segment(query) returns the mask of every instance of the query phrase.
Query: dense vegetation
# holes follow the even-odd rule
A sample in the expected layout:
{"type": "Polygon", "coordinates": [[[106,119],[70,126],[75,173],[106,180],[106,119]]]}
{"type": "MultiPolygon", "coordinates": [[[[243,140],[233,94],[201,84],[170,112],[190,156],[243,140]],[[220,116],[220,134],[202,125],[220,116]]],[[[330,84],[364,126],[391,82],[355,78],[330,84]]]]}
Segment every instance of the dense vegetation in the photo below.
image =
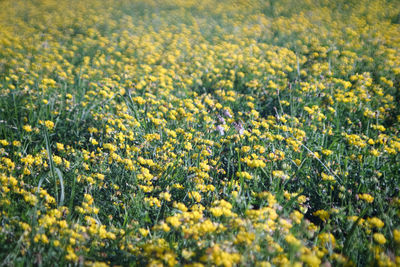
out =
{"type": "Polygon", "coordinates": [[[297,1],[201,0],[92,0],[44,1],[2,0],[0,8],[0,265],[94,265],[241,266],[400,265],[400,1],[379,0],[297,1]]]}

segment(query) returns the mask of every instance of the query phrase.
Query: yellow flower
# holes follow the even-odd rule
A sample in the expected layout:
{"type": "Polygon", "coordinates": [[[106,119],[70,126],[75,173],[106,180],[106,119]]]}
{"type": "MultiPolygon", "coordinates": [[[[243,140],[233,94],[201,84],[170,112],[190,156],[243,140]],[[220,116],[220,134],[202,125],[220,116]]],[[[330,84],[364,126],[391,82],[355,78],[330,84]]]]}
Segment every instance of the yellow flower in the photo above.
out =
{"type": "Polygon", "coordinates": [[[200,194],[199,193],[195,191],[191,191],[190,193],[189,191],[189,197],[193,199],[197,202],[200,202],[202,198],[200,194]]]}
{"type": "Polygon", "coordinates": [[[384,226],[384,222],[378,218],[376,217],[372,217],[374,218],[368,218],[367,221],[372,227],[381,228],[384,226]]]}
{"type": "Polygon", "coordinates": [[[195,254],[194,252],[189,250],[183,249],[182,252],[182,257],[186,259],[187,260],[191,258],[191,257],[195,255],[195,254]]]}
{"type": "Polygon", "coordinates": [[[373,236],[374,241],[382,245],[386,243],[386,239],[384,235],[380,233],[374,233],[373,236]]]}
{"type": "Polygon", "coordinates": [[[396,243],[400,244],[400,230],[396,229],[394,229],[393,234],[394,239],[396,243]]]}
{"type": "Polygon", "coordinates": [[[250,175],[248,172],[237,172],[236,175],[238,177],[242,178],[242,177],[247,179],[250,180],[252,179],[251,173],[250,175]]]}
{"type": "Polygon", "coordinates": [[[24,125],[23,128],[24,131],[28,132],[32,132],[32,127],[29,125],[24,125]]]}
{"type": "Polygon", "coordinates": [[[286,235],[285,240],[287,243],[293,246],[299,246],[301,245],[301,241],[296,238],[296,237],[291,234],[287,234],[289,235],[286,235]]]}
{"type": "Polygon", "coordinates": [[[78,256],[75,253],[73,248],[69,246],[67,248],[67,255],[65,257],[66,260],[71,261],[76,261],[78,260],[78,256]]]}
{"type": "Polygon", "coordinates": [[[175,228],[177,228],[181,225],[180,218],[176,216],[171,216],[166,219],[167,223],[168,223],[175,228]]]}
{"type": "Polygon", "coordinates": [[[12,146],[20,147],[21,146],[21,142],[16,140],[14,140],[12,144],[14,145],[12,146]]]}
{"type": "Polygon", "coordinates": [[[160,194],[160,198],[165,200],[169,202],[170,200],[171,202],[171,194],[167,192],[163,192],[161,193],[160,194]]]}
{"type": "Polygon", "coordinates": [[[310,254],[305,254],[307,255],[303,255],[299,258],[304,262],[306,263],[311,267],[316,267],[320,266],[321,262],[321,261],[316,255],[310,254]]]}
{"type": "Polygon", "coordinates": [[[62,163],[62,158],[58,156],[54,155],[53,158],[54,163],[57,165],[61,165],[62,163]]]}
{"type": "Polygon", "coordinates": [[[360,198],[358,199],[361,199],[367,202],[368,203],[372,203],[374,199],[375,198],[370,195],[366,193],[362,194],[358,194],[356,195],[360,198]]]}
{"type": "Polygon", "coordinates": [[[324,210],[319,210],[313,213],[314,216],[318,216],[322,221],[326,222],[327,218],[328,220],[330,216],[329,212],[328,212],[324,210]]]}
{"type": "Polygon", "coordinates": [[[242,152],[247,153],[251,150],[251,147],[249,146],[243,146],[241,149],[242,152]]]}
{"type": "Polygon", "coordinates": [[[52,130],[54,127],[54,122],[48,120],[47,119],[44,123],[47,129],[48,128],[50,130],[52,130]]]}
{"type": "Polygon", "coordinates": [[[296,210],[294,211],[290,214],[290,218],[297,224],[300,224],[302,219],[303,219],[304,215],[298,211],[296,210]]]}
{"type": "Polygon", "coordinates": [[[63,151],[64,149],[64,145],[61,143],[56,143],[56,146],[59,151],[63,151]]]}
{"type": "Polygon", "coordinates": [[[331,244],[333,248],[334,246],[335,248],[336,241],[334,236],[330,233],[322,233],[318,235],[319,240],[324,244],[331,244]]]}
{"type": "Polygon", "coordinates": [[[140,228],[139,231],[142,236],[145,237],[149,234],[149,230],[142,228],[140,228]]]}
{"type": "Polygon", "coordinates": [[[282,171],[280,170],[276,170],[272,171],[272,173],[273,177],[277,178],[284,179],[284,180],[289,178],[289,176],[282,171]]]}
{"type": "Polygon", "coordinates": [[[212,249],[211,259],[213,264],[218,265],[222,265],[225,267],[229,267],[233,266],[238,263],[239,263],[240,259],[240,255],[237,253],[229,253],[222,250],[219,245],[215,245],[212,249]]]}

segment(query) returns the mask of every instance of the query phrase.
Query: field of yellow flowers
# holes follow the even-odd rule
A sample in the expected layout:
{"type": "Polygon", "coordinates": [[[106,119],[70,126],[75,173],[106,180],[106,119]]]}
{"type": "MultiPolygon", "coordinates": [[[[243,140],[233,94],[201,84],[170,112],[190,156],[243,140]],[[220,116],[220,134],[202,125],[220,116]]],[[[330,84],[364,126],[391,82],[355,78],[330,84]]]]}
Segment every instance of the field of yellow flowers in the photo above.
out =
{"type": "Polygon", "coordinates": [[[2,0],[0,7],[0,266],[225,266],[400,266],[400,1],[391,0],[322,0],[314,1],[280,0],[64,0],[2,0]]]}

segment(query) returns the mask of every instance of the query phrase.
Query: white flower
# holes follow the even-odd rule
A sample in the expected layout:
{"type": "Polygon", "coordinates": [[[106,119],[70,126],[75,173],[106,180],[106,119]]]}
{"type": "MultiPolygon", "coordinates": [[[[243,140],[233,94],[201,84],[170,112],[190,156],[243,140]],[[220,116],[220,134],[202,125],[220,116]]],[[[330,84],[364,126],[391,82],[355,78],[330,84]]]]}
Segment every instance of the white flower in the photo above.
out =
{"type": "Polygon", "coordinates": [[[226,123],[224,118],[219,115],[218,114],[218,119],[219,123],[224,124],[226,123]]]}
{"type": "Polygon", "coordinates": [[[224,135],[224,131],[225,131],[223,126],[222,125],[218,125],[216,128],[217,131],[219,131],[220,135],[224,135]]]}
{"type": "Polygon", "coordinates": [[[238,131],[239,135],[242,135],[244,133],[244,129],[241,123],[242,122],[236,123],[234,122],[233,124],[236,130],[238,131]]]}
{"type": "Polygon", "coordinates": [[[229,111],[230,110],[224,109],[223,111],[223,115],[229,118],[232,118],[232,116],[229,111]]]}

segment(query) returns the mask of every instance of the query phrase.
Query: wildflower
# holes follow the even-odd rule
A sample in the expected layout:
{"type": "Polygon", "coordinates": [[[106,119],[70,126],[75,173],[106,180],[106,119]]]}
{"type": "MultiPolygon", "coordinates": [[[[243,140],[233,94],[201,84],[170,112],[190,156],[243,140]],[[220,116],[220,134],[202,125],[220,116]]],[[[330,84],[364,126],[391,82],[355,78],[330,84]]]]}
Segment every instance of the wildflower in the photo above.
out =
{"type": "Polygon", "coordinates": [[[194,252],[189,250],[183,249],[182,252],[182,257],[186,259],[187,260],[188,260],[196,254],[194,252]]]}
{"type": "Polygon", "coordinates": [[[303,219],[304,215],[298,211],[296,210],[294,211],[290,214],[290,218],[297,224],[300,224],[302,219],[303,219]]]}
{"type": "Polygon", "coordinates": [[[62,163],[62,158],[58,156],[54,155],[53,158],[54,163],[57,165],[61,165],[62,163]]]}
{"type": "Polygon", "coordinates": [[[287,234],[289,235],[286,235],[285,240],[287,243],[293,246],[299,246],[301,245],[301,241],[296,238],[291,234],[287,234]]]}
{"type": "Polygon", "coordinates": [[[311,267],[315,267],[320,266],[321,262],[321,260],[315,255],[311,254],[301,255],[300,259],[305,262],[311,267]]]}
{"type": "Polygon", "coordinates": [[[225,134],[224,130],[225,131],[224,127],[220,125],[219,124],[216,128],[216,129],[219,133],[220,135],[224,135],[225,134]]]}
{"type": "Polygon", "coordinates": [[[374,199],[375,198],[370,195],[366,193],[362,194],[357,194],[358,198],[363,200],[367,202],[368,203],[372,203],[374,199]]]}
{"type": "Polygon", "coordinates": [[[324,210],[318,210],[312,214],[315,216],[318,216],[322,221],[326,222],[327,220],[327,218],[328,220],[330,216],[329,212],[328,212],[324,210]]]}
{"type": "Polygon", "coordinates": [[[47,129],[52,130],[54,127],[54,122],[47,120],[44,122],[44,126],[45,125],[47,129]]]}
{"type": "Polygon", "coordinates": [[[223,111],[223,115],[229,118],[232,118],[232,116],[229,111],[228,109],[224,109],[223,111]]]}
{"type": "Polygon", "coordinates": [[[64,145],[61,143],[56,143],[57,150],[62,151],[64,150],[64,145]]]}
{"type": "Polygon", "coordinates": [[[384,226],[384,222],[378,218],[376,217],[372,217],[374,218],[368,218],[367,221],[370,226],[375,227],[379,229],[383,227],[384,226]]]}
{"type": "Polygon", "coordinates": [[[171,194],[167,192],[164,192],[160,194],[160,198],[161,198],[169,202],[170,200],[171,202],[171,194]]]}
{"type": "Polygon", "coordinates": [[[282,171],[280,170],[276,170],[272,171],[272,173],[273,177],[282,179],[284,180],[289,178],[289,176],[282,171]]]}
{"type": "Polygon", "coordinates": [[[23,128],[24,131],[28,132],[32,132],[32,127],[29,125],[24,125],[23,128]]]}
{"type": "Polygon", "coordinates": [[[322,172],[321,174],[322,178],[322,180],[326,181],[330,181],[334,182],[335,180],[334,176],[330,175],[328,175],[322,172]]]}
{"type": "Polygon", "coordinates": [[[219,117],[217,117],[220,124],[224,124],[222,125],[226,124],[225,119],[219,115],[217,116],[219,117]]]}
{"type": "Polygon", "coordinates": [[[215,245],[212,249],[211,259],[214,265],[222,265],[225,267],[229,267],[233,266],[239,262],[240,260],[240,255],[236,253],[229,253],[222,250],[219,245],[215,245]]]}
{"type": "Polygon", "coordinates": [[[394,239],[396,243],[400,244],[400,230],[396,229],[394,229],[393,232],[394,239]]]}
{"type": "Polygon", "coordinates": [[[384,235],[380,233],[375,233],[373,236],[375,242],[377,242],[377,243],[382,245],[386,243],[386,239],[384,235]]]}
{"type": "Polygon", "coordinates": [[[181,225],[180,218],[177,216],[170,216],[172,217],[168,217],[166,220],[167,224],[168,223],[175,228],[177,228],[181,225]]]}
{"type": "Polygon", "coordinates": [[[191,191],[190,193],[189,191],[189,197],[193,199],[197,202],[200,202],[202,198],[200,194],[199,193],[195,191],[191,191]]]}
{"type": "Polygon", "coordinates": [[[238,123],[234,122],[233,125],[239,134],[239,135],[243,135],[244,131],[244,129],[241,122],[238,123]]]}
{"type": "Polygon", "coordinates": [[[247,172],[238,172],[237,171],[236,176],[241,178],[245,178],[249,180],[251,180],[253,178],[252,175],[247,172]]]}
{"type": "Polygon", "coordinates": [[[319,240],[324,244],[331,244],[333,248],[334,246],[335,248],[336,241],[334,236],[330,233],[322,233],[318,235],[319,240]]]}
{"type": "Polygon", "coordinates": [[[149,234],[149,230],[142,228],[140,228],[139,231],[141,235],[145,237],[149,234]]]}

